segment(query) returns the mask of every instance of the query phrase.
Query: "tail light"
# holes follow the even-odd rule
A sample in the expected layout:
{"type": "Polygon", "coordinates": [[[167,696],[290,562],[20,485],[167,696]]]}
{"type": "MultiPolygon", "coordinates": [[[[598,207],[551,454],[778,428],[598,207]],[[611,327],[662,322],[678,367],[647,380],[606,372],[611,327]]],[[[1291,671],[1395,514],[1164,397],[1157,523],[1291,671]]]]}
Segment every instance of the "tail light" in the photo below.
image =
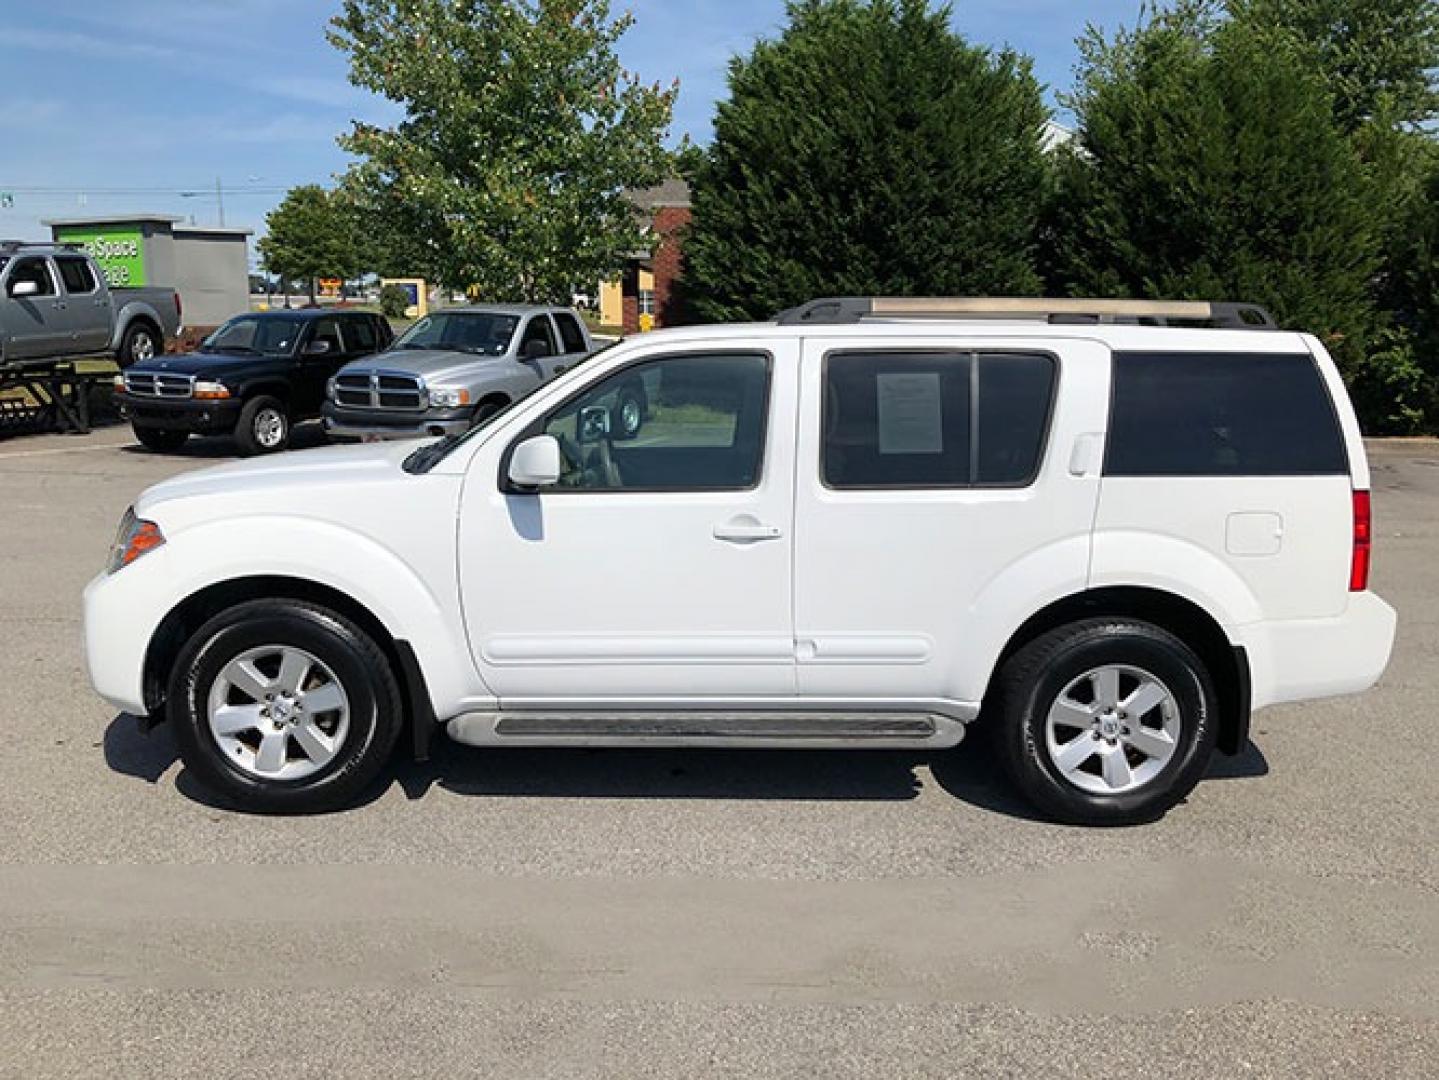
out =
{"type": "Polygon", "coordinates": [[[178,291],[175,291],[173,295],[177,314],[177,319],[182,326],[183,324],[183,309],[181,297],[178,291]]]}
{"type": "Polygon", "coordinates": [[[1370,573],[1372,542],[1372,522],[1371,493],[1367,491],[1353,491],[1353,539],[1350,584],[1350,592],[1362,592],[1367,590],[1370,573]]]}

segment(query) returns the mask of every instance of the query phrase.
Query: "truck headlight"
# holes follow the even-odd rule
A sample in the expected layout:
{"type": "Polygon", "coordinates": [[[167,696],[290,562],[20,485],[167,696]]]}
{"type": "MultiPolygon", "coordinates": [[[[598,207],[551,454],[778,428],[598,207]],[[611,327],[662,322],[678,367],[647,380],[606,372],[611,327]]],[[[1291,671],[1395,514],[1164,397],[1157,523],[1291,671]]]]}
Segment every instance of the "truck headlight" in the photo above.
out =
{"type": "Polygon", "coordinates": [[[468,391],[463,389],[431,388],[429,392],[429,402],[431,407],[438,408],[456,408],[468,405],[470,401],[470,395],[468,391]]]}
{"type": "Polygon", "coordinates": [[[231,398],[231,391],[221,383],[210,381],[197,381],[194,385],[193,398],[204,400],[221,400],[231,398]]]}
{"type": "Polygon", "coordinates": [[[164,544],[165,540],[158,524],[136,517],[133,507],[127,510],[121,522],[111,550],[107,566],[107,573],[113,574],[164,544]]]}
{"type": "Polygon", "coordinates": [[[336,394],[336,379],[332,377],[326,382],[326,396],[329,401],[334,401],[336,394]]]}

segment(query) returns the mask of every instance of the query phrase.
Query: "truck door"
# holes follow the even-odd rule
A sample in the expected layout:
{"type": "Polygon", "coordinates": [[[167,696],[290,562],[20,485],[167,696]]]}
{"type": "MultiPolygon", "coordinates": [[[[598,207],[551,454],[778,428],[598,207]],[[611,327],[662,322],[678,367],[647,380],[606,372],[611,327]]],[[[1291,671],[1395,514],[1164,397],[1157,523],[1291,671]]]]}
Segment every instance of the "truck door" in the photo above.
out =
{"type": "Polygon", "coordinates": [[[65,355],[72,352],[70,326],[65,318],[66,302],[60,291],[51,260],[46,256],[20,256],[12,261],[0,292],[0,323],[8,339],[5,355],[9,358],[39,358],[65,355]],[[36,289],[28,295],[16,295],[17,289],[23,291],[22,283],[32,283],[36,289]]]}
{"type": "Polygon", "coordinates": [[[88,259],[79,255],[60,255],[54,261],[58,271],[66,305],[63,315],[69,324],[73,349],[78,354],[100,353],[106,350],[110,343],[113,327],[113,301],[107,289],[102,287],[88,259]]]}

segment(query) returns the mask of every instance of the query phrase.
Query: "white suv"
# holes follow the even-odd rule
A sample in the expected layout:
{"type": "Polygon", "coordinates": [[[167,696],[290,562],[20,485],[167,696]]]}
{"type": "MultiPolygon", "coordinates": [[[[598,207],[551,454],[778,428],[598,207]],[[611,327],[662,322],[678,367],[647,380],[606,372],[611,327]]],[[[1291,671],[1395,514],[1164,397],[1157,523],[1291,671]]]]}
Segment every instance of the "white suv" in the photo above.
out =
{"type": "Polygon", "coordinates": [[[1314,337],[1281,331],[1251,306],[1117,301],[820,300],[763,325],[694,328],[634,338],[549,384],[467,434],[434,443],[335,448],[187,474],[146,491],[122,525],[110,566],[86,591],[88,659],[96,689],[119,709],[172,722],[187,768],[244,808],[302,812],[344,804],[377,778],[402,733],[422,757],[436,727],[472,746],[954,747],[974,721],[994,735],[998,760],[1031,801],[1061,821],[1116,824],[1153,818],[1187,795],[1216,749],[1237,754],[1246,744],[1251,708],[1366,690],[1384,671],[1395,631],[1395,612],[1369,590],[1369,474],[1358,426],[1335,365],[1314,337]],[[644,417],[621,415],[643,385],[644,417]]]}

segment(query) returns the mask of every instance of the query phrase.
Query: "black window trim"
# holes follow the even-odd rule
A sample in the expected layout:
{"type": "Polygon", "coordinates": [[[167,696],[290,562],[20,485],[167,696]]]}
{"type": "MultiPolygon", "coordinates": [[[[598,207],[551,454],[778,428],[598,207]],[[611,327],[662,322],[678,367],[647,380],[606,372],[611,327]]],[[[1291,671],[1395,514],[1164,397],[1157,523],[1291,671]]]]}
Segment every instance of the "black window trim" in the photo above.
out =
{"type": "Polygon", "coordinates": [[[826,352],[823,357],[820,385],[820,418],[819,449],[816,466],[821,485],[827,490],[839,493],[907,491],[1021,491],[1033,487],[1038,481],[1048,456],[1064,366],[1058,353],[1051,350],[1008,347],[939,348],[935,347],[909,348],[892,347],[860,348],[847,346],[826,352]],[[898,357],[959,356],[970,358],[970,418],[969,447],[971,476],[978,467],[979,358],[983,356],[1016,356],[1041,357],[1050,360],[1054,374],[1044,416],[1043,428],[1034,467],[1027,477],[1016,482],[918,483],[834,485],[828,479],[825,468],[828,427],[824,398],[828,382],[831,359],[854,355],[865,356],[886,355],[898,357]]]}
{"type": "Polygon", "coordinates": [[[1254,351],[1250,350],[1192,349],[1111,349],[1109,398],[1105,421],[1105,446],[1101,474],[1101,479],[1148,480],[1170,481],[1177,480],[1214,479],[1230,480],[1252,478],[1353,476],[1353,462],[1348,441],[1332,391],[1315,355],[1309,350],[1254,351]],[[1329,410],[1345,464],[1345,471],[1295,471],[1148,473],[1113,472],[1111,468],[1113,445],[1112,435],[1118,389],[1117,362],[1123,355],[1150,355],[1203,357],[1216,356],[1242,356],[1254,358],[1269,358],[1284,357],[1307,360],[1311,366],[1329,410]]]}
{"type": "Polygon", "coordinates": [[[589,381],[526,426],[509,444],[500,458],[498,481],[500,493],[508,495],[572,495],[691,494],[698,495],[743,493],[757,491],[764,485],[770,465],[769,436],[775,368],[774,355],[770,350],[749,348],[739,349],[707,348],[695,351],[680,351],[649,355],[629,361],[589,381]],[[745,486],[705,488],[681,487],[568,488],[550,487],[539,489],[520,488],[511,482],[508,475],[511,459],[518,445],[533,437],[545,434],[550,419],[572,402],[600,384],[633,368],[670,360],[696,359],[706,357],[746,357],[763,359],[765,367],[765,386],[759,433],[760,458],[753,483],[745,486]]]}
{"type": "Polygon", "coordinates": [[[586,337],[580,321],[572,312],[566,311],[550,311],[551,321],[558,338],[558,343],[562,348],[560,355],[580,355],[586,351],[586,337]],[[570,348],[570,344],[564,333],[565,319],[573,327],[578,336],[579,348],[575,349],[570,348]]]}

